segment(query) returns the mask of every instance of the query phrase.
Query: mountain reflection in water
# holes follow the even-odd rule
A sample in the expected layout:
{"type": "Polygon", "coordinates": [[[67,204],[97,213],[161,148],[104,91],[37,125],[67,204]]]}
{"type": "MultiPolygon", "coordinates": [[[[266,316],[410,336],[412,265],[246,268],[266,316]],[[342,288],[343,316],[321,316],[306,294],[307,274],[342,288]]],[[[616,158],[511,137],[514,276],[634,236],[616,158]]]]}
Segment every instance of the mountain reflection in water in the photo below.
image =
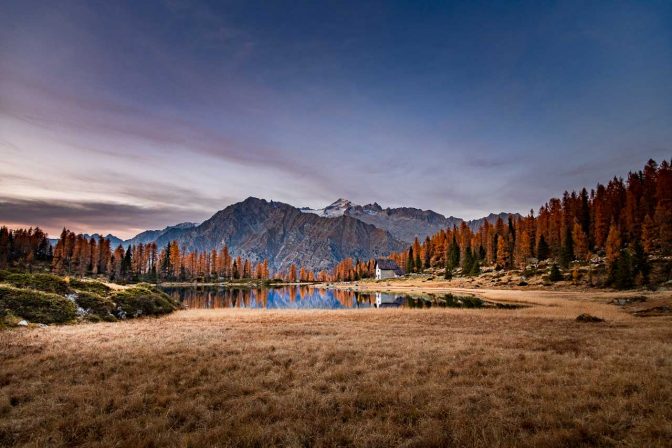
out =
{"type": "Polygon", "coordinates": [[[414,308],[448,307],[475,308],[493,305],[478,298],[471,296],[455,296],[451,294],[418,296],[378,292],[362,292],[347,290],[318,288],[309,286],[289,286],[273,288],[260,288],[256,289],[209,286],[177,286],[175,287],[163,287],[164,291],[182,303],[188,308],[201,309],[234,308],[281,309],[343,309],[366,308],[397,308],[401,307],[414,308]]]}

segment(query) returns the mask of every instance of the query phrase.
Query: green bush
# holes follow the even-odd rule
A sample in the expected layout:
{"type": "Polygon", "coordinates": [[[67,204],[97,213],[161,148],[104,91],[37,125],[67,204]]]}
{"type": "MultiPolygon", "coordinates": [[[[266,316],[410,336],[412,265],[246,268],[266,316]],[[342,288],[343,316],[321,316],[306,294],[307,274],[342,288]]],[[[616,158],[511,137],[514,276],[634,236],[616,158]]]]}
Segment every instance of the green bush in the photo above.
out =
{"type": "Polygon", "coordinates": [[[14,273],[6,275],[3,281],[18,288],[29,288],[44,292],[54,293],[63,295],[68,293],[70,290],[67,282],[62,278],[55,275],[42,273],[32,274],[23,273],[25,274],[14,273]]]}
{"type": "Polygon", "coordinates": [[[74,289],[79,291],[83,291],[93,293],[101,296],[105,296],[109,294],[111,290],[111,288],[103,283],[96,281],[88,281],[77,279],[70,279],[69,283],[70,287],[74,289]]]}
{"type": "Polygon", "coordinates": [[[563,276],[557,264],[553,264],[551,267],[549,275],[549,279],[551,282],[555,282],[563,280],[563,276]]]}
{"type": "Polygon", "coordinates": [[[75,304],[66,298],[56,294],[26,289],[22,289],[6,286],[0,286],[0,309],[5,313],[9,312],[30,322],[47,324],[56,323],[63,323],[75,319],[76,315],[76,308],[75,304]]]}
{"type": "Polygon", "coordinates": [[[149,288],[142,286],[136,286],[123,290],[117,291],[112,294],[111,299],[117,306],[115,311],[115,315],[120,318],[128,318],[142,316],[156,316],[170,313],[179,308],[179,305],[175,302],[166,294],[153,287],[149,288]]]}
{"type": "Polygon", "coordinates": [[[113,313],[114,313],[116,307],[114,302],[110,299],[91,292],[81,291],[77,291],[75,297],[76,305],[88,312],[86,316],[87,320],[102,321],[117,321],[113,313]]]}

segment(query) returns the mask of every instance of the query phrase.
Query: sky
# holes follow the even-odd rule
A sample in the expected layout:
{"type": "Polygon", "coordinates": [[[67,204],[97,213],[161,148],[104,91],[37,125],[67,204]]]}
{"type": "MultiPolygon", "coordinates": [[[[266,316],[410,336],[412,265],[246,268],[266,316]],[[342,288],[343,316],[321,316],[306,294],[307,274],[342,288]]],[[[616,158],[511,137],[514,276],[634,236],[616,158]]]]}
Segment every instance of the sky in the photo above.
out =
{"type": "Polygon", "coordinates": [[[159,228],[185,221],[199,222],[231,204],[252,196],[318,209],[343,196],[359,204],[377,202],[384,207],[411,206],[469,219],[501,211],[525,213],[564,191],[589,187],[643,167],[647,160],[672,158],[672,1],[504,1],[500,2],[348,1],[70,1],[3,0],[0,4],[0,223],[14,227],[39,225],[55,236],[64,225],[77,232],[112,234],[125,238],[149,228],[159,228]]]}

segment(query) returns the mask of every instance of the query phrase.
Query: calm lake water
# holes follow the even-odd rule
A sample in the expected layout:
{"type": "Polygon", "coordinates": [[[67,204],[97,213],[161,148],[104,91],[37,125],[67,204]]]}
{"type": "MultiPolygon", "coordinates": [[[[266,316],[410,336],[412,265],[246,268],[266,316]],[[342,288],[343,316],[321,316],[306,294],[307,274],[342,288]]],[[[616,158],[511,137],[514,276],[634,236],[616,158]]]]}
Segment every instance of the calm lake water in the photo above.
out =
{"type": "Polygon", "coordinates": [[[413,296],[378,292],[369,293],[302,286],[255,289],[208,286],[182,286],[178,287],[163,287],[164,291],[190,308],[203,309],[228,308],[300,309],[333,309],[398,307],[419,308],[444,307],[478,308],[487,307],[506,307],[499,304],[494,304],[472,296],[437,295],[413,296]]]}

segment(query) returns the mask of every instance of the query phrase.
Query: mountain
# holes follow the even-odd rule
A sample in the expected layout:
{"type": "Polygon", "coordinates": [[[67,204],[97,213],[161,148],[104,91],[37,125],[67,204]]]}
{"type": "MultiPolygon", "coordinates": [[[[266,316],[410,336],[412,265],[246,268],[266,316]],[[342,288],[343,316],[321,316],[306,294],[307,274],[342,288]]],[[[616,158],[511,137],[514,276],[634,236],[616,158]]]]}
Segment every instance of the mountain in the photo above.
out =
{"type": "Polygon", "coordinates": [[[198,226],[181,232],[176,238],[180,247],[184,247],[188,250],[218,250],[227,245],[234,256],[241,256],[257,262],[267,258],[271,267],[276,270],[285,270],[293,263],[315,270],[330,269],[339,261],[348,257],[367,259],[384,256],[406,248],[406,244],[395,238],[388,232],[349,216],[324,217],[313,213],[306,213],[290,205],[251,197],[242,202],[234,204],[220,211],[198,226]]]}
{"type": "MultiPolygon", "coordinates": [[[[342,216],[349,216],[388,231],[397,239],[409,243],[413,242],[416,237],[421,240],[438,232],[439,230],[461,225],[465,220],[451,216],[447,217],[431,210],[423,210],[409,207],[393,208],[382,208],[378,203],[368,204],[363,206],[355,204],[348,200],[341,198],[323,209],[312,209],[304,207],[300,210],[305,213],[309,213],[328,218],[342,216]]],[[[501,213],[499,214],[491,214],[486,217],[465,222],[474,232],[487,220],[493,225],[500,216],[505,222],[508,218],[509,213],[501,213]]],[[[513,214],[515,218],[521,215],[513,214]]]]}
{"type": "Polygon", "coordinates": [[[156,242],[159,247],[163,247],[170,241],[178,239],[180,235],[196,227],[199,224],[190,222],[187,222],[167,227],[161,230],[148,230],[140,233],[130,239],[125,241],[125,246],[136,244],[144,244],[156,242]]]}
{"type": "MultiPolygon", "coordinates": [[[[124,241],[112,235],[107,235],[113,249],[120,244],[126,247],[139,244],[156,243],[159,248],[164,248],[170,241],[177,241],[180,248],[199,251],[220,250],[226,245],[233,256],[241,256],[256,262],[268,259],[272,270],[285,270],[293,263],[313,270],[330,269],[341,260],[348,257],[366,260],[406,249],[415,238],[423,239],[443,229],[461,225],[464,220],[452,216],[446,217],[433,211],[406,207],[384,209],[377,203],[361,206],[342,198],[321,209],[297,208],[287,204],[259,199],[252,197],[223,209],[201,224],[187,222],[156,230],[143,231],[132,238],[124,241]]],[[[486,219],[494,224],[499,217],[506,221],[509,214],[501,213],[466,222],[472,230],[477,230],[486,219]]],[[[84,236],[98,238],[98,234],[84,236]]]]}
{"type": "MultiPolygon", "coordinates": [[[[81,234],[88,240],[94,238],[97,242],[101,237],[110,241],[110,247],[115,248],[120,244],[125,247],[126,247],[125,241],[111,234],[109,234],[103,237],[97,233],[92,234],[81,234]]],[[[59,240],[59,238],[49,238],[49,241],[52,247],[55,247],[59,240]]]]}

